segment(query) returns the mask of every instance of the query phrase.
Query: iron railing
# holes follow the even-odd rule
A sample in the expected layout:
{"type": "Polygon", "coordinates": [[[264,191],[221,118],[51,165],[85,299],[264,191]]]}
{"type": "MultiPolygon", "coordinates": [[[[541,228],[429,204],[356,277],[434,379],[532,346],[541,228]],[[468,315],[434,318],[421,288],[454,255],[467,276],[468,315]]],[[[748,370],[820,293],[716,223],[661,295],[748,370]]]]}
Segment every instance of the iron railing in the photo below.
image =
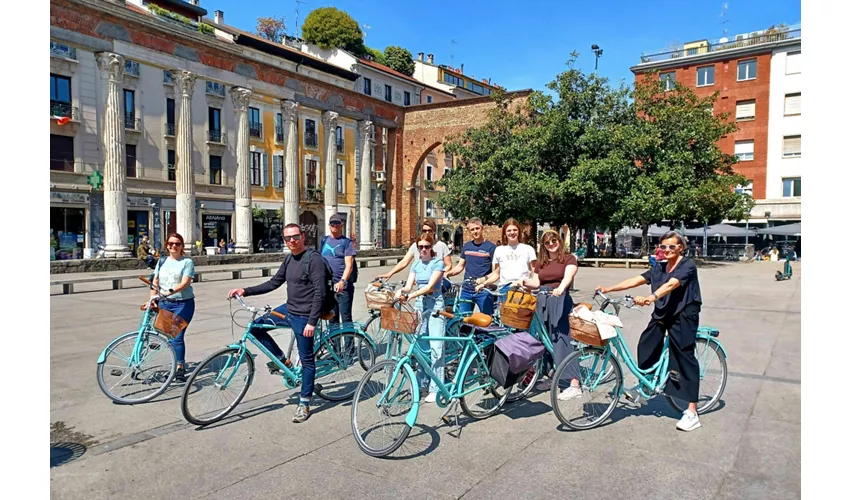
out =
{"type": "Polygon", "coordinates": [[[262,138],[263,132],[263,127],[261,123],[257,122],[249,122],[249,133],[251,137],[262,138]]]}
{"type": "Polygon", "coordinates": [[[165,135],[168,136],[175,136],[176,131],[176,127],[175,123],[166,123],[165,126],[165,135]]]}
{"type": "Polygon", "coordinates": [[[695,56],[739,48],[755,46],[788,40],[801,38],[801,29],[799,25],[790,27],[774,28],[749,34],[744,38],[737,39],[733,37],[726,39],[720,39],[709,41],[704,45],[696,47],[677,47],[673,50],[641,55],[641,64],[649,63],[695,56]]]}
{"type": "Polygon", "coordinates": [[[310,147],[316,148],[318,145],[318,138],[316,132],[305,132],[305,146],[310,147]]]}
{"type": "Polygon", "coordinates": [[[313,203],[321,203],[324,201],[323,192],[321,188],[315,187],[308,187],[303,190],[302,195],[303,199],[308,202],[313,203]]]}
{"type": "Polygon", "coordinates": [[[211,142],[224,144],[224,136],[220,129],[212,129],[208,131],[208,140],[211,142]]]}
{"type": "Polygon", "coordinates": [[[284,142],[284,138],[283,127],[280,125],[276,125],[275,128],[275,141],[279,143],[283,143],[284,142]]]}
{"type": "Polygon", "coordinates": [[[140,124],[140,119],[132,115],[128,115],[124,117],[125,129],[133,131],[141,131],[140,124]]]}
{"type": "Polygon", "coordinates": [[[69,103],[55,100],[50,100],[50,117],[67,117],[74,121],[78,121],[78,108],[69,103]]]}
{"type": "Polygon", "coordinates": [[[343,138],[338,138],[336,142],[336,151],[339,153],[344,153],[345,149],[345,142],[343,138]]]}

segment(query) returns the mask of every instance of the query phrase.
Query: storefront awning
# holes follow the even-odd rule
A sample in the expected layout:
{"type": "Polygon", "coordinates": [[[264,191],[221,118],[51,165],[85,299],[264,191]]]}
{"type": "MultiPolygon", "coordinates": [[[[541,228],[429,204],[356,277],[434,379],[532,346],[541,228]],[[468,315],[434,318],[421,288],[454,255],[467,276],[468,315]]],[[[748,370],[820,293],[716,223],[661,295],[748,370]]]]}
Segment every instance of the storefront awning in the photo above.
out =
{"type": "Polygon", "coordinates": [[[785,225],[769,227],[757,230],[757,234],[777,235],[792,236],[801,236],[801,222],[794,223],[785,225]]]}
{"type": "Polygon", "coordinates": [[[689,237],[701,237],[705,236],[712,237],[736,237],[753,236],[757,233],[751,229],[742,228],[726,224],[717,224],[703,228],[695,228],[685,230],[685,235],[689,237]]]}
{"type": "MultiPolygon", "coordinates": [[[[661,226],[653,225],[649,227],[648,236],[653,237],[660,237],[671,229],[667,226],[661,226]]],[[[641,237],[643,236],[642,228],[634,228],[626,227],[619,231],[618,235],[622,236],[641,237]]]]}

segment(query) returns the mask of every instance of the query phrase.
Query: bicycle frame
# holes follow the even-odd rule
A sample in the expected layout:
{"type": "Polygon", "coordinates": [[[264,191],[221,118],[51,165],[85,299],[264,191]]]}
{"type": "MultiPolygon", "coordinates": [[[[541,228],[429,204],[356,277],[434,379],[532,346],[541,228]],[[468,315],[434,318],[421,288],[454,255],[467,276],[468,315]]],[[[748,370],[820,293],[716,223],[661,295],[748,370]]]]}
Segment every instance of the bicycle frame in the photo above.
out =
{"type": "MultiPolygon", "coordinates": [[[[411,377],[413,389],[413,405],[405,420],[410,427],[414,426],[417,419],[420,405],[420,396],[418,384],[411,362],[411,358],[416,359],[422,368],[435,384],[444,400],[437,398],[438,407],[443,408],[447,406],[446,402],[463,397],[483,388],[479,386],[463,391],[462,381],[466,379],[466,374],[477,353],[484,360],[483,352],[475,341],[474,335],[459,337],[433,336],[420,336],[412,340],[405,356],[399,359],[394,369],[393,374],[384,391],[376,404],[381,405],[386,401],[392,401],[387,392],[393,387],[401,371],[405,370],[405,376],[411,377]],[[430,356],[426,357],[424,352],[418,345],[418,340],[452,342],[465,344],[464,348],[460,357],[458,376],[451,382],[447,384],[441,381],[434,372],[430,360],[430,356]],[[457,381],[461,381],[459,385],[457,381]]],[[[398,396],[397,391],[392,397],[398,396]]],[[[411,337],[407,333],[405,337],[411,337]]]]}
{"type": "MultiPolygon", "coordinates": [[[[154,300],[150,300],[147,308],[143,311],[139,327],[137,331],[137,336],[132,353],[127,361],[129,366],[134,366],[141,363],[141,353],[143,344],[142,340],[145,333],[153,330],[151,326],[151,305],[154,300]]],[[[98,358],[97,363],[99,364],[105,362],[107,351],[112,342],[103,349],[98,358]]]]}

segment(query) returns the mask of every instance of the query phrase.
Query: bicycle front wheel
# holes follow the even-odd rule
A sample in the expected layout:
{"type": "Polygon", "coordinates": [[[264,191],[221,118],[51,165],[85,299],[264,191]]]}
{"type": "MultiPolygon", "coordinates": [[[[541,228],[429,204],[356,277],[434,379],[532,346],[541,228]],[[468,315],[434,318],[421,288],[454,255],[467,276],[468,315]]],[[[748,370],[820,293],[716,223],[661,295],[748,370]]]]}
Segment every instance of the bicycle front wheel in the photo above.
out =
{"type": "Polygon", "coordinates": [[[475,419],[483,419],[492,416],[504,405],[510,392],[499,387],[497,382],[490,375],[486,360],[479,354],[475,352],[461,381],[456,381],[455,385],[461,385],[463,393],[471,390],[475,391],[460,397],[460,404],[463,411],[469,416],[475,419]]]}
{"type": "Polygon", "coordinates": [[[564,425],[573,430],[586,430],[596,427],[609,417],[616,406],[620,396],[623,382],[622,370],[618,361],[610,352],[602,349],[586,347],[572,353],[560,363],[554,375],[550,389],[551,404],[556,416],[564,425]],[[572,386],[573,380],[579,380],[579,389],[572,386]]]}
{"type": "Polygon", "coordinates": [[[162,394],[170,385],[176,372],[176,355],[166,336],[153,332],[144,332],[140,340],[137,332],[130,332],[116,339],[105,349],[104,362],[98,363],[96,376],[99,387],[105,395],[117,403],[124,404],[133,404],[147,402],[162,394]],[[138,339],[140,344],[138,357],[134,361],[133,354],[138,339]]]}
{"type": "Polygon", "coordinates": [[[252,382],[254,373],[254,361],[247,349],[240,362],[241,348],[227,347],[213,354],[200,363],[187,381],[181,400],[181,408],[184,418],[190,423],[201,426],[214,423],[224,418],[236,407],[246,394],[252,382]]]}
{"type": "MultiPolygon", "coordinates": [[[[718,344],[703,338],[697,338],[694,352],[699,364],[699,372],[700,376],[697,409],[698,414],[706,412],[716,406],[725,389],[728,375],[726,357],[718,344]]],[[[678,398],[665,394],[665,397],[670,405],[679,412],[684,412],[689,403],[678,398]]]]}
{"type": "Polygon", "coordinates": [[[315,356],[316,368],[316,384],[313,390],[317,395],[329,401],[343,401],[352,397],[362,376],[375,362],[374,351],[369,341],[359,333],[346,332],[333,336],[320,346],[315,356]]]}
{"type": "Polygon", "coordinates": [[[372,457],[384,457],[398,449],[409,435],[411,427],[404,421],[413,404],[415,376],[405,369],[400,370],[395,380],[391,380],[398,361],[394,360],[384,360],[371,367],[363,377],[356,389],[352,405],[351,420],[352,430],[358,445],[363,452],[372,457]]]}

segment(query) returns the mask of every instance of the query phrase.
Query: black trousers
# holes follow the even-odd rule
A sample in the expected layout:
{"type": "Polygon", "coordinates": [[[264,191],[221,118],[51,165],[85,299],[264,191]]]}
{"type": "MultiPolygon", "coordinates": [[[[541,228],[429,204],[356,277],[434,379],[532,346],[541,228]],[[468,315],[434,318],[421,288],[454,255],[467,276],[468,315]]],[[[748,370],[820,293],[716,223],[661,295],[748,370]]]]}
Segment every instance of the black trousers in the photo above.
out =
{"type": "Polygon", "coordinates": [[[679,372],[679,381],[669,380],[665,389],[665,393],[688,402],[697,402],[699,391],[699,365],[695,355],[696,335],[699,325],[700,305],[692,304],[685,307],[682,312],[671,319],[657,319],[653,317],[641,335],[638,345],[638,365],[640,369],[645,370],[650,368],[659,360],[662,353],[665,333],[669,335],[669,365],[668,370],[679,372]]]}

